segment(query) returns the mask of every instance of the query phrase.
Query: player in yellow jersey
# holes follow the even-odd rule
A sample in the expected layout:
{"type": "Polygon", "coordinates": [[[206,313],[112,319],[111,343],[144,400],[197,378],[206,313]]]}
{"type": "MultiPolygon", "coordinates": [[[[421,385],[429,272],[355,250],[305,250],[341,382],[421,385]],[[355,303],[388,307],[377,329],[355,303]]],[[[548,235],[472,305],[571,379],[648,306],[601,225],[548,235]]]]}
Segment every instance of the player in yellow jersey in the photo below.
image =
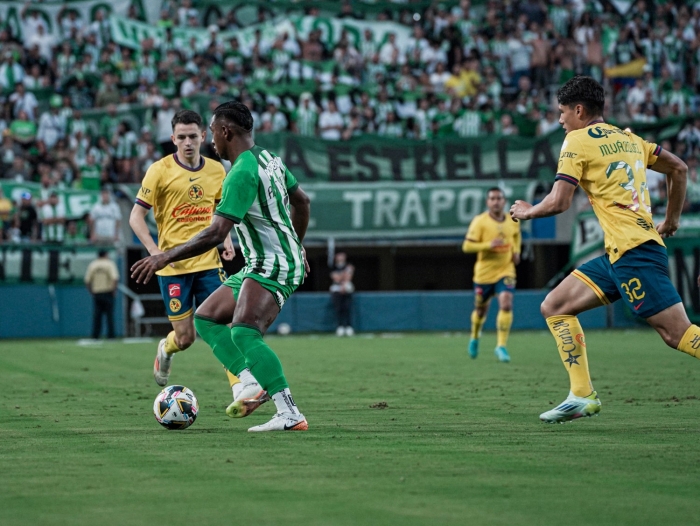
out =
{"type": "Polygon", "coordinates": [[[515,265],[520,263],[521,237],[519,224],[507,219],[504,209],[506,202],[504,192],[499,188],[495,187],[488,190],[486,202],[487,211],[477,216],[472,220],[462,246],[463,253],[478,253],[477,260],[474,269],[474,279],[475,305],[471,317],[471,337],[468,350],[470,356],[475,359],[478,355],[481,330],[486,319],[491,300],[494,295],[498,296],[499,311],[497,317],[497,345],[495,349],[496,356],[500,362],[510,362],[510,357],[506,349],[507,342],[513,318],[512,309],[516,278],[515,265]]]}
{"type": "MultiPolygon", "coordinates": [[[[199,155],[206,133],[200,114],[189,110],[181,110],[172,119],[172,140],[178,151],[158,161],[149,168],[143,180],[130,216],[130,226],[151,255],[160,254],[186,242],[210,225],[215,207],[220,199],[225,170],[219,162],[199,155]],[[144,218],[152,208],[158,230],[158,245],[154,243],[144,218]]],[[[168,382],[173,354],[191,347],[196,335],[193,319],[195,303],[200,306],[226,279],[218,253],[215,247],[201,255],[177,262],[158,271],[158,280],[168,316],[174,329],[159,343],[154,366],[154,377],[158,385],[165,386],[168,382]]],[[[268,398],[248,369],[237,377],[227,371],[235,401],[245,399],[250,412],[268,398]]],[[[225,237],[223,257],[229,261],[234,257],[235,252],[229,235],[225,237]]]]}
{"type": "Polygon", "coordinates": [[[660,335],[667,345],[700,359],[700,327],[690,323],[679,295],[669,279],[667,254],[662,238],[674,235],[679,227],[687,180],[687,166],[678,157],[628,131],[624,131],[602,121],[605,97],[604,88],[590,77],[577,76],[565,83],[558,93],[560,121],[567,134],[562,146],[556,178],[552,191],[536,206],[517,200],[510,209],[511,218],[525,220],[555,215],[568,209],[578,184],[587,194],[605,235],[606,254],[586,263],[566,277],[543,301],[541,311],[557,344],[560,356],[570,376],[570,394],[562,404],[540,415],[542,421],[554,423],[599,414],[601,405],[590,379],[584,334],[577,317],[579,313],[622,299],[634,314],[646,320],[660,335]],[[668,201],[664,220],[654,227],[650,210],[645,168],[653,165],[654,170],[667,175],[668,201]]]}

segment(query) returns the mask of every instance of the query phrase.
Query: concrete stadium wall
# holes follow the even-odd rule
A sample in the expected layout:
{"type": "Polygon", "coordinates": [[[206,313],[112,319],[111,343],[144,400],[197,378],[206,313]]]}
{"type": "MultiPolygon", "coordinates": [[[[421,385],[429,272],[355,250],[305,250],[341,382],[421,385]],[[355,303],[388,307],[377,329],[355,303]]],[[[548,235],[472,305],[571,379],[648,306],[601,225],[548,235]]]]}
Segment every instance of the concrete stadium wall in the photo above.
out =
{"type": "MultiPolygon", "coordinates": [[[[469,329],[474,293],[466,292],[368,292],[355,294],[352,317],[355,330],[361,332],[429,331],[465,331],[469,329]]],[[[47,285],[0,285],[0,338],[90,337],[93,309],[91,295],[81,286],[55,286],[55,305],[58,311],[58,322],[53,317],[53,304],[47,285]]],[[[275,331],[279,323],[289,323],[293,333],[334,331],[337,326],[329,293],[299,293],[290,298],[270,331],[275,331]]],[[[513,329],[547,329],[538,307],[548,291],[516,291],[514,306],[514,318],[513,329]]],[[[638,325],[619,301],[614,307],[596,309],[583,314],[579,317],[584,328],[631,327],[638,325]]],[[[123,321],[121,296],[114,309],[117,334],[122,335],[123,321]]],[[[485,330],[494,330],[497,306],[494,300],[485,326],[485,330]]]]}

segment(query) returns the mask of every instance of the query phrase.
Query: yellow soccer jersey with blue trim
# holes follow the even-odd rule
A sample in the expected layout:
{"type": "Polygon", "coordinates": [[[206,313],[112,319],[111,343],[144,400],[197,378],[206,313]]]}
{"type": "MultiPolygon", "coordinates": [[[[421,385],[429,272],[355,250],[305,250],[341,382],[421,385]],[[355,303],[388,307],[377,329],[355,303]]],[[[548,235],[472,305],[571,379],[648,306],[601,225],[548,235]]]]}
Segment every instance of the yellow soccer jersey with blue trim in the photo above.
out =
{"type": "Polygon", "coordinates": [[[568,133],[562,145],[556,178],[582,187],[587,194],[605,235],[605,249],[611,263],[617,261],[625,252],[648,241],[653,241],[664,247],[662,239],[654,227],[651,212],[649,192],[647,188],[646,169],[655,163],[661,151],[661,147],[645,140],[630,132],[624,131],[610,124],[601,121],[592,123],[588,127],[568,133]]]}
{"type": "MultiPolygon", "coordinates": [[[[136,198],[136,204],[153,210],[158,230],[158,247],[165,252],[184,243],[211,224],[214,209],[220,199],[223,180],[226,174],[222,164],[202,156],[200,166],[194,170],[178,162],[177,154],[172,154],[156,162],[148,169],[136,198]]],[[[168,266],[156,273],[162,276],[169,276],[214,269],[222,266],[217,250],[213,249],[203,254],[189,259],[176,262],[174,267],[168,266]]]]}
{"type": "Polygon", "coordinates": [[[479,251],[475,265],[473,281],[478,284],[493,284],[506,277],[516,278],[515,266],[513,262],[513,253],[521,253],[521,239],[520,224],[506,215],[503,221],[497,221],[487,211],[473,218],[466,235],[467,240],[475,242],[491,242],[498,238],[504,240],[504,245],[486,250],[479,251]]]}

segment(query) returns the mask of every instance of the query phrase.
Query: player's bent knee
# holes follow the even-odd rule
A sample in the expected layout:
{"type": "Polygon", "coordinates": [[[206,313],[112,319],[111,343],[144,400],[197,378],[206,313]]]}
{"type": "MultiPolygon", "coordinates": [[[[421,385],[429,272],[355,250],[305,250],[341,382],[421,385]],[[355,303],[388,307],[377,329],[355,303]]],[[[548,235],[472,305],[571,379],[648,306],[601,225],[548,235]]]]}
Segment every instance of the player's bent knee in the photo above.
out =
{"type": "Polygon", "coordinates": [[[195,334],[188,332],[177,336],[177,344],[179,349],[184,350],[190,347],[194,343],[195,339],[195,334]]]}

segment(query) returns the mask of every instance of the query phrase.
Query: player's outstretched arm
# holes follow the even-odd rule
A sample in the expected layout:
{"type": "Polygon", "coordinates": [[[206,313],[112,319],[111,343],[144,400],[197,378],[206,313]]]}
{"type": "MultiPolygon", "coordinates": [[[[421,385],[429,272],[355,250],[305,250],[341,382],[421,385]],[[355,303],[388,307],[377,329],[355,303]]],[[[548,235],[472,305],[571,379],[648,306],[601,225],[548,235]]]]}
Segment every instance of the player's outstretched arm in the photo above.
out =
{"type": "Polygon", "coordinates": [[[147,250],[150,255],[154,255],[163,252],[158,249],[156,244],[151,237],[150,232],[145,219],[149,211],[149,210],[137,204],[133,206],[129,219],[129,224],[135,234],[147,250]]]}
{"type": "Polygon", "coordinates": [[[668,201],[666,211],[665,219],[657,225],[656,229],[662,237],[668,237],[673,236],[679,227],[682,208],[685,200],[687,181],[687,165],[682,160],[672,153],[666,150],[662,150],[657,160],[653,165],[654,170],[666,175],[668,201]]]}
{"type": "Polygon", "coordinates": [[[214,215],[211,225],[202,231],[186,243],[166,252],[145,258],[135,263],[131,268],[131,276],[138,283],[147,283],[156,272],[171,263],[196,256],[204,253],[220,244],[230,232],[233,227],[233,221],[218,215],[214,215]]]}
{"type": "Polygon", "coordinates": [[[510,210],[510,214],[513,220],[527,220],[555,215],[559,214],[567,210],[571,205],[576,186],[568,182],[561,180],[556,180],[551,191],[541,202],[534,206],[524,201],[515,201],[510,210]]]}

